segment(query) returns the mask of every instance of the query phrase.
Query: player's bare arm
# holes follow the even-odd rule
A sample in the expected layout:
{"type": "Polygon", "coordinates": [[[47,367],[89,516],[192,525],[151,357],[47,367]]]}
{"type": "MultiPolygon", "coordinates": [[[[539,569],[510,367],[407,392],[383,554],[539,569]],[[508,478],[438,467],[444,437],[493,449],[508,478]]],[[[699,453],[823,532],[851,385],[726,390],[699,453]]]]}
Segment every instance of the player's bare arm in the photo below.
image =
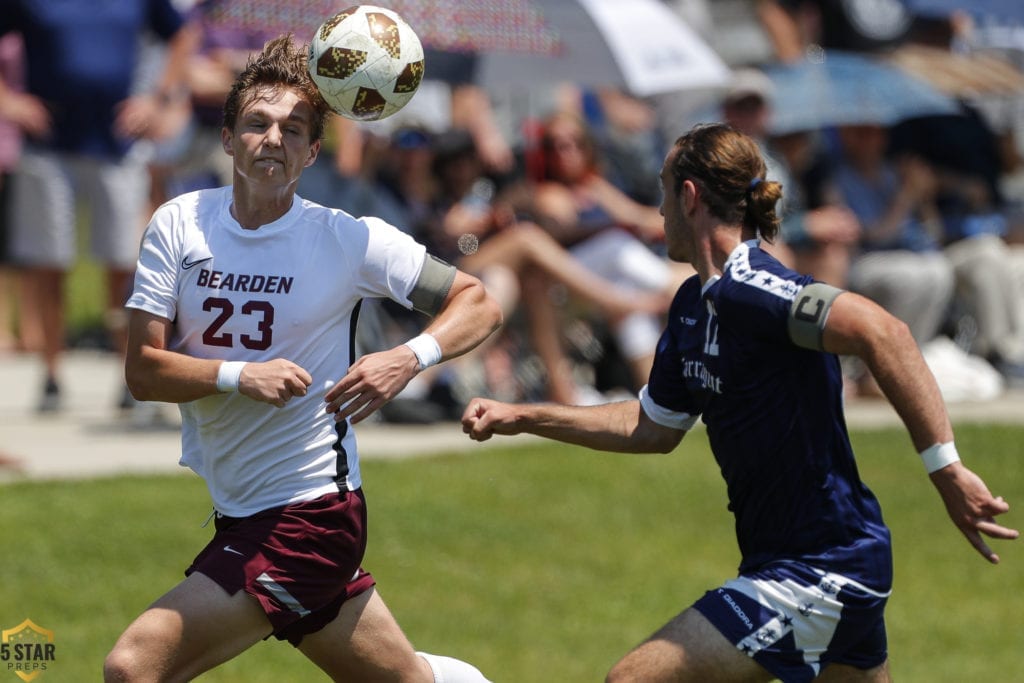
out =
{"type": "MultiPolygon", "coordinates": [[[[385,351],[366,355],[354,363],[348,372],[325,396],[327,412],[334,413],[336,421],[351,418],[353,424],[360,422],[398,394],[423,367],[410,346],[403,344],[385,351]]],[[[441,352],[439,362],[462,355],[476,346],[501,325],[502,317],[499,305],[488,294],[479,279],[460,271],[454,271],[454,279],[431,289],[442,288],[446,291],[433,319],[424,331],[435,339],[441,352]]],[[[419,310],[430,313],[434,306],[426,302],[419,310]]]]}
{"type": "Polygon", "coordinates": [[[938,386],[907,326],[871,300],[850,292],[844,292],[836,297],[828,310],[822,338],[825,351],[842,355],[855,355],[863,360],[906,426],[916,449],[920,451],[936,443],[943,443],[953,440],[953,430],[938,386]]]}
{"type": "MultiPolygon", "coordinates": [[[[135,399],[180,403],[222,393],[218,386],[218,374],[222,364],[221,360],[196,358],[169,350],[172,327],[171,321],[138,309],[132,309],[130,317],[126,364],[126,382],[135,399]]],[[[252,399],[280,407],[293,397],[305,395],[313,378],[302,368],[286,359],[276,359],[271,361],[245,364],[238,379],[238,391],[252,399]]]]}
{"type": "Polygon", "coordinates": [[[563,442],[588,447],[596,450],[631,453],[669,453],[679,444],[686,432],[657,424],[646,415],[637,400],[618,402],[586,407],[551,404],[509,404],[478,398],[470,401],[462,419],[463,431],[472,439],[479,441],[489,440],[493,435],[509,435],[528,433],[563,442]]]}
{"type": "MultiPolygon", "coordinates": [[[[920,452],[937,444],[952,444],[953,430],[938,386],[907,326],[872,301],[852,293],[846,292],[836,296],[825,312],[822,339],[824,350],[839,354],[856,355],[864,361],[907,428],[916,449],[920,452]]],[[[997,524],[994,516],[1008,512],[1010,506],[1000,497],[994,497],[981,479],[958,460],[930,473],[930,477],[940,494],[951,519],[977,551],[990,562],[997,563],[999,558],[984,541],[982,534],[998,539],[1016,539],[1020,532],[997,524]]]]}

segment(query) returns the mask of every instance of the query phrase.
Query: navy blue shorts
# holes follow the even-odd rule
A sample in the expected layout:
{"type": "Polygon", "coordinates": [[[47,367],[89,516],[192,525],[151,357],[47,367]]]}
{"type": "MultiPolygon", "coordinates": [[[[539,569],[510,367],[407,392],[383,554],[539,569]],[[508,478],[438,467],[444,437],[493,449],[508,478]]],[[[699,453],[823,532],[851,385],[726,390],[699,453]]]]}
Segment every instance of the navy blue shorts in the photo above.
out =
{"type": "Polygon", "coordinates": [[[731,642],[775,676],[788,682],[812,681],[828,663],[839,663],[865,670],[881,665],[887,658],[887,640],[883,615],[889,593],[879,593],[842,576],[793,562],[776,563],[729,581],[719,588],[707,593],[693,605],[731,642]]]}

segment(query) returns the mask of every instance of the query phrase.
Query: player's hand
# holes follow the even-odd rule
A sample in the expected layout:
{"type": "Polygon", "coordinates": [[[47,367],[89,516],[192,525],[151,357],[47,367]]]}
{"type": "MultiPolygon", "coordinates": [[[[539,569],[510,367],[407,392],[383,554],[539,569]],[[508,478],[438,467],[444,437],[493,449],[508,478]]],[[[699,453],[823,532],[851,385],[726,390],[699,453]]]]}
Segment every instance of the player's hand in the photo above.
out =
{"type": "Polygon", "coordinates": [[[120,137],[131,140],[143,138],[153,138],[162,117],[167,115],[167,106],[161,103],[155,95],[149,94],[140,94],[128,98],[117,104],[114,126],[114,132],[120,137]]]}
{"type": "Polygon", "coordinates": [[[820,208],[807,211],[804,217],[804,226],[808,236],[817,241],[822,242],[849,245],[856,243],[861,235],[860,223],[851,210],[845,207],[837,206],[825,206],[820,208]]]}
{"type": "Polygon", "coordinates": [[[40,98],[27,93],[7,90],[0,100],[0,117],[4,118],[18,126],[26,135],[37,140],[47,140],[52,134],[52,116],[44,101],[40,98]]]}
{"type": "Polygon", "coordinates": [[[476,441],[486,441],[496,434],[503,435],[513,435],[519,433],[518,423],[514,406],[489,399],[475,398],[468,405],[462,417],[463,432],[476,441]]]}
{"type": "Polygon", "coordinates": [[[312,378],[308,372],[293,362],[283,359],[276,359],[268,362],[250,362],[243,367],[239,380],[239,393],[257,401],[268,403],[281,408],[294,396],[306,396],[308,387],[312,382],[312,378]]]}
{"type": "Polygon", "coordinates": [[[982,537],[983,534],[992,538],[1010,540],[1018,538],[1019,531],[998,524],[994,519],[996,515],[1006,513],[1009,509],[1009,504],[1001,497],[994,497],[980,477],[960,463],[956,462],[932,473],[930,477],[943,499],[949,515],[954,523],[978,552],[992,563],[999,563],[999,557],[987,544],[982,537]]]}
{"type": "Polygon", "coordinates": [[[349,418],[353,424],[362,421],[401,392],[418,371],[419,367],[418,361],[411,348],[403,344],[392,349],[363,356],[351,366],[348,373],[328,391],[325,397],[327,413],[334,413],[336,422],[349,418]]]}

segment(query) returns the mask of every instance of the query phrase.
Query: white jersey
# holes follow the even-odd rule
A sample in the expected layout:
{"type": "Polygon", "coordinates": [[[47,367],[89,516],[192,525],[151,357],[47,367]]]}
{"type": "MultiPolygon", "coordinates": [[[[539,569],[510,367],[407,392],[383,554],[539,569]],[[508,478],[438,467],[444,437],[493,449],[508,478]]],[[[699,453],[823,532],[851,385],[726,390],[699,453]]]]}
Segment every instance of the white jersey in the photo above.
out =
{"type": "Polygon", "coordinates": [[[354,311],[363,297],[387,297],[411,309],[410,294],[424,264],[425,248],[391,225],[374,218],[359,219],[296,197],[290,210],[278,220],[254,230],[243,229],[230,214],[231,187],[187,193],[160,207],[147,228],[142,243],[133,292],[126,305],[174,321],[173,350],[195,357],[256,362],[284,358],[304,368],[314,379],[306,396],[292,398],[282,409],[230,392],[180,404],[182,419],[182,464],[205,478],[217,512],[236,517],[362,485],[355,438],[348,421],[337,423],[325,410],[324,394],[345,375],[353,360],[354,311]]]}

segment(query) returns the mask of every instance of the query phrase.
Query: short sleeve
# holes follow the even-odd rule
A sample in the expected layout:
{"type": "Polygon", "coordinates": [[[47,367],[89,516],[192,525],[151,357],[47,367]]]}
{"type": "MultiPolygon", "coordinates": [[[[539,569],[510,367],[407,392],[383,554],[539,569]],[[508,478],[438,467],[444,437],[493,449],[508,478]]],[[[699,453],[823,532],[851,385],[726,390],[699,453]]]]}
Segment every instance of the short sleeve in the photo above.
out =
{"type": "Polygon", "coordinates": [[[425,247],[397,228],[380,219],[368,217],[361,220],[367,231],[366,249],[361,267],[358,287],[362,296],[390,298],[410,310],[414,306],[409,296],[418,280],[426,258],[425,247]]]}
{"type": "Polygon", "coordinates": [[[129,308],[139,309],[173,321],[176,317],[178,277],[179,273],[178,262],[181,252],[180,241],[173,238],[178,210],[175,205],[165,205],[159,209],[145,230],[140,247],[140,253],[136,269],[133,291],[125,306],[129,308]]]}

